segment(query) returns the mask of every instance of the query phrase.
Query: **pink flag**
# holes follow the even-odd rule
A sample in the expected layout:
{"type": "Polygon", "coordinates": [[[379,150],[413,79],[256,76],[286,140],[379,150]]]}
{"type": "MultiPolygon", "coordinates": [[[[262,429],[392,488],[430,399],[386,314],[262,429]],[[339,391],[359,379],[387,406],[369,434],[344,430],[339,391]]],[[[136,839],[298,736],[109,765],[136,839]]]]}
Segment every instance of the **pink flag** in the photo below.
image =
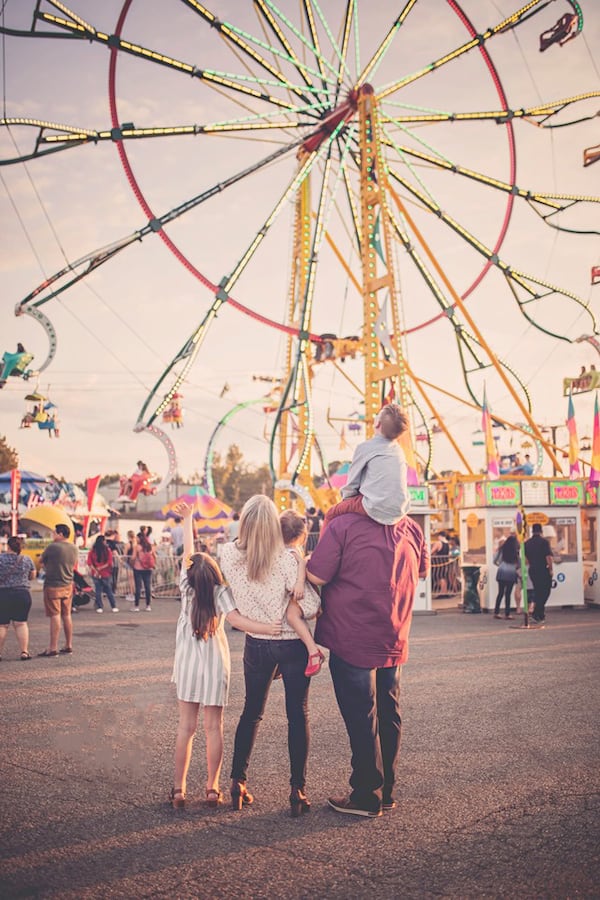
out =
{"type": "Polygon", "coordinates": [[[13,469],[11,472],[11,536],[16,536],[18,531],[18,506],[20,493],[21,479],[21,473],[19,469],[13,469]]]}
{"type": "Polygon", "coordinates": [[[596,393],[595,400],[594,414],[593,435],[591,466],[589,481],[590,483],[596,485],[600,484],[600,416],[598,398],[598,393],[596,393]]]}
{"type": "Polygon", "coordinates": [[[84,546],[87,546],[87,541],[89,533],[89,529],[91,518],[91,514],[98,485],[101,476],[99,475],[87,480],[86,484],[87,490],[87,499],[88,507],[87,514],[84,519],[84,526],[83,530],[84,546]]]}
{"type": "Polygon", "coordinates": [[[483,404],[482,409],[482,428],[484,435],[486,458],[486,465],[488,477],[496,479],[499,477],[499,462],[492,430],[492,422],[487,402],[486,393],[484,388],[483,404]]]}
{"type": "Polygon", "coordinates": [[[569,454],[570,478],[580,478],[579,451],[579,444],[575,419],[574,407],[571,394],[569,394],[567,427],[569,435],[569,454]]]}

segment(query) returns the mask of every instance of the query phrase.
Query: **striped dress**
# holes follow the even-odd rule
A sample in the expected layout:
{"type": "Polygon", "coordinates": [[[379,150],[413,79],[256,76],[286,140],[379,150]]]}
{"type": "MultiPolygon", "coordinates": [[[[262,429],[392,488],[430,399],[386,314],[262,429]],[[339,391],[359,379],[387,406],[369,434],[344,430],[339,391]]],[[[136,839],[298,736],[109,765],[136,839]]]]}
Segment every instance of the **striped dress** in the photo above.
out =
{"type": "Polygon", "coordinates": [[[215,587],[215,609],[220,618],[219,624],[214,636],[198,640],[194,636],[190,618],[190,613],[193,594],[188,584],[186,570],[183,566],[180,580],[181,600],[181,610],[176,629],[176,643],[173,672],[171,681],[175,683],[178,700],[200,703],[204,705],[225,706],[228,698],[230,670],[230,657],[228,641],[225,633],[223,616],[236,608],[230,589],[223,585],[215,587]]]}

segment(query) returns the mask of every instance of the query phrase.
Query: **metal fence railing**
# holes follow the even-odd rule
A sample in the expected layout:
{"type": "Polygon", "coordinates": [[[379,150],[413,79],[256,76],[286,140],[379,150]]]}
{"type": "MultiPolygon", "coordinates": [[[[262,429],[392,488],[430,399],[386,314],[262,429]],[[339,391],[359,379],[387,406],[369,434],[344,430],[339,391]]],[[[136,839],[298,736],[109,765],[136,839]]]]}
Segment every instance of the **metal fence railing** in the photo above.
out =
{"type": "MultiPolygon", "coordinates": [[[[152,573],[152,594],[153,598],[175,599],[179,598],[179,580],[181,564],[181,557],[157,555],[156,566],[152,573]]],[[[126,557],[115,555],[113,559],[113,589],[116,596],[132,600],[135,592],[133,571],[126,557]]],[[[92,584],[92,580],[87,568],[87,550],[79,553],[78,571],[92,584]]]]}
{"type": "Polygon", "coordinates": [[[462,589],[462,572],[460,564],[460,557],[452,555],[433,554],[431,558],[431,575],[432,597],[461,593],[462,589]]]}

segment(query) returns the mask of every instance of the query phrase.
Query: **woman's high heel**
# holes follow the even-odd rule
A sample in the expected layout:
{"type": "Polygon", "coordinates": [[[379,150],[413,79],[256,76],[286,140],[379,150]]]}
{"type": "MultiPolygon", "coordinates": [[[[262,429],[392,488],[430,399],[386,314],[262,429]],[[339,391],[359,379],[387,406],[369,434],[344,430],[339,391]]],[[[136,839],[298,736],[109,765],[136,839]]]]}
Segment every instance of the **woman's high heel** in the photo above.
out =
{"type": "Polygon", "coordinates": [[[291,817],[295,818],[309,812],[311,804],[305,795],[303,791],[298,788],[292,788],[290,796],[291,817]]]}
{"type": "Polygon", "coordinates": [[[169,798],[171,806],[175,809],[181,809],[185,808],[185,794],[179,789],[172,788],[170,794],[169,798]]]}
{"type": "Polygon", "coordinates": [[[239,811],[241,810],[243,805],[250,805],[253,801],[253,795],[248,792],[245,783],[232,779],[230,792],[232,804],[232,809],[239,811]]]}
{"type": "Polygon", "coordinates": [[[222,794],[220,790],[214,789],[208,789],[206,792],[206,805],[210,808],[217,808],[222,802],[222,794]]]}

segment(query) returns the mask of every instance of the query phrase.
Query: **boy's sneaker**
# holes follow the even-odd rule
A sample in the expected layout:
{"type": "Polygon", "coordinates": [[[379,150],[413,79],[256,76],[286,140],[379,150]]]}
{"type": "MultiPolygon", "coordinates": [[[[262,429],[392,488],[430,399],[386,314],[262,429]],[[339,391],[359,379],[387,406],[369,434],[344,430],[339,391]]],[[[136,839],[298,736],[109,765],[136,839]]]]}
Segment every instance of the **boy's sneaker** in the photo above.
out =
{"type": "Polygon", "coordinates": [[[104,612],[103,608],[99,607],[97,608],[96,609],[96,613],[101,614],[104,612]]]}
{"type": "Polygon", "coordinates": [[[119,608],[115,606],[115,607],[112,608],[112,612],[114,613],[118,613],[119,612],[119,608]]]}

